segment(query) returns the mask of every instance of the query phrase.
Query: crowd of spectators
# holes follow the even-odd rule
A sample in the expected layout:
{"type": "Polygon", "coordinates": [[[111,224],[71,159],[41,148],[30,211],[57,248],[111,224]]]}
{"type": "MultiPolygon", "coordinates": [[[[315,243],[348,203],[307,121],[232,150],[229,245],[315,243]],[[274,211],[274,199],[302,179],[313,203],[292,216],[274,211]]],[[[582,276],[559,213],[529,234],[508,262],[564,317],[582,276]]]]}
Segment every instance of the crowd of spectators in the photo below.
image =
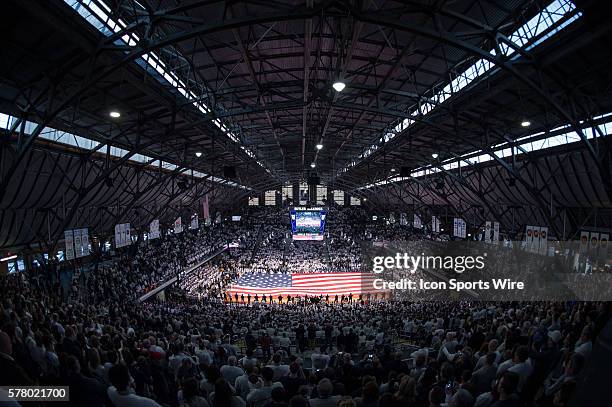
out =
{"type": "MultiPolygon", "coordinates": [[[[280,271],[337,271],[358,268],[361,253],[355,249],[367,231],[345,226],[347,221],[360,213],[356,210],[336,225],[329,242],[291,242],[289,246],[279,245],[274,232],[263,226],[277,227],[270,218],[260,224],[216,226],[198,234],[183,234],[139,247],[136,254],[90,271],[77,297],[68,302],[58,295],[57,275],[44,278],[23,273],[0,276],[0,385],[69,385],[72,404],[89,406],[294,407],[340,406],[345,407],[564,407],[584,380],[586,368],[592,361],[596,339],[612,315],[612,303],[561,302],[412,301],[363,297],[340,300],[322,296],[282,304],[274,301],[241,303],[224,301],[224,290],[247,268],[246,257],[258,259],[257,239],[265,229],[260,255],[262,259],[284,258],[279,252],[287,249],[280,271]],[[180,284],[145,302],[138,302],[139,295],[166,278],[177,276],[180,284]],[[186,268],[227,242],[237,242],[241,248],[230,250],[187,272],[186,268]]],[[[401,238],[418,242],[426,238],[406,234],[401,238]]],[[[391,229],[378,235],[384,238],[401,232],[391,229]]]]}
{"type": "Polygon", "coordinates": [[[575,387],[579,385],[593,350],[594,340],[610,317],[612,310],[609,303],[508,303],[357,301],[348,304],[320,303],[229,305],[206,295],[198,299],[185,295],[184,291],[169,292],[165,301],[140,304],[102,296],[94,303],[64,303],[44,286],[30,283],[23,274],[0,278],[0,289],[4,294],[0,309],[0,382],[4,385],[54,384],[69,385],[71,401],[76,405],[265,406],[514,406],[565,406],[575,387]]]}

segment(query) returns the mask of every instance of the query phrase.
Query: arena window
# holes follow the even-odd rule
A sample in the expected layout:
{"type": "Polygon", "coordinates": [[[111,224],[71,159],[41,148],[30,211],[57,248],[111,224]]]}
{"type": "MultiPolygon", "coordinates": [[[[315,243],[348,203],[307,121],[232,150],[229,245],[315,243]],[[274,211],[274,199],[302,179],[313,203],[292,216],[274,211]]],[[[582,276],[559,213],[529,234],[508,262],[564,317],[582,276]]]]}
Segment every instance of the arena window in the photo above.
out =
{"type": "MultiPolygon", "coordinates": [[[[518,58],[519,54],[516,49],[530,50],[562,30],[573,22],[579,19],[582,15],[571,0],[555,0],[514,32],[508,36],[508,40],[512,43],[514,48],[505,43],[500,44],[500,50],[507,58],[512,59],[518,58]]],[[[480,59],[459,74],[453,73],[452,69],[448,71],[452,78],[450,82],[445,85],[437,85],[426,92],[428,102],[418,104],[409,110],[409,114],[414,117],[420,117],[425,116],[435,109],[437,105],[443,103],[474,82],[481,79],[488,73],[495,71],[496,65],[487,59],[480,59]]],[[[375,152],[385,143],[392,139],[416,122],[412,119],[406,118],[390,125],[391,130],[385,130],[380,138],[346,166],[338,171],[339,174],[344,172],[375,152]]],[[[491,55],[496,55],[496,48],[489,51],[491,55]]]]}

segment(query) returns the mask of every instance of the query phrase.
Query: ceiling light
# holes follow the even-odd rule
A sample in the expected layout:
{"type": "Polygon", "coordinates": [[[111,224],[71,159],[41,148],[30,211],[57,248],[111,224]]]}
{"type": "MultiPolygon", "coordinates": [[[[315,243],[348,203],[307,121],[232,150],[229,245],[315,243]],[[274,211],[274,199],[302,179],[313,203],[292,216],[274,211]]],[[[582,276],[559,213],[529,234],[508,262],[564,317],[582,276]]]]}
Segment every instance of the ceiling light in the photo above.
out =
{"type": "Polygon", "coordinates": [[[321,150],[323,147],[324,146],[320,143],[319,142],[316,146],[317,151],[318,150],[321,150]]]}
{"type": "Polygon", "coordinates": [[[202,152],[199,152],[199,151],[195,153],[196,157],[198,157],[198,158],[202,156],[202,152]]]}
{"type": "Polygon", "coordinates": [[[117,111],[113,110],[114,111],[110,111],[109,116],[112,118],[119,118],[121,115],[121,113],[117,111]]]}
{"type": "Polygon", "coordinates": [[[336,81],[332,86],[337,92],[341,92],[345,89],[346,85],[344,82],[340,81],[336,81]]]}
{"type": "Polygon", "coordinates": [[[531,124],[531,122],[527,120],[523,120],[521,123],[521,126],[524,127],[529,127],[531,124]]]}
{"type": "Polygon", "coordinates": [[[392,169],[389,171],[394,172],[397,170],[395,168],[390,168],[392,169]]]}
{"type": "Polygon", "coordinates": [[[363,198],[363,201],[367,201],[367,198],[363,198]]]}
{"type": "Polygon", "coordinates": [[[311,168],[315,168],[316,166],[316,165],[314,162],[310,164],[311,168]]]}
{"type": "Polygon", "coordinates": [[[435,159],[438,158],[438,153],[432,153],[432,157],[435,159]]]}

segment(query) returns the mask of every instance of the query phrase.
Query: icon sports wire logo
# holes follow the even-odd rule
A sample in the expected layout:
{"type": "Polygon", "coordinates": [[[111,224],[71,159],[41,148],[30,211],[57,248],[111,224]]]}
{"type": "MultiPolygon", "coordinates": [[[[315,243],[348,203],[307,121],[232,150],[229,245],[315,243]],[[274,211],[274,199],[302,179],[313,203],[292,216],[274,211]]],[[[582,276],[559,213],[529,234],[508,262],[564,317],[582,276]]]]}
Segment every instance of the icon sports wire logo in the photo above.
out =
{"type": "Polygon", "coordinates": [[[373,273],[381,273],[387,269],[395,269],[406,270],[413,274],[419,269],[455,271],[457,273],[462,273],[467,270],[483,270],[485,265],[486,252],[479,256],[450,256],[430,255],[420,254],[422,255],[412,256],[407,253],[398,253],[394,256],[379,256],[373,257],[373,273]]]}

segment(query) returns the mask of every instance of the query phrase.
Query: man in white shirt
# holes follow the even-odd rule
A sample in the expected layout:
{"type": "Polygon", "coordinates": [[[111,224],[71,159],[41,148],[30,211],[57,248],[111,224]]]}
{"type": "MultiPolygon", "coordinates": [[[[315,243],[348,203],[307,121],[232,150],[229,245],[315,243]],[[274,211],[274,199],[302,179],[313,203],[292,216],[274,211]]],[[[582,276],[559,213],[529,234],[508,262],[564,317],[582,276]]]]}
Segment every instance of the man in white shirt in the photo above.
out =
{"type": "Polygon", "coordinates": [[[248,379],[253,374],[254,370],[254,365],[249,363],[245,367],[245,371],[243,375],[236,377],[234,385],[237,396],[238,394],[242,399],[246,400],[247,396],[251,390],[255,389],[248,379]]]}
{"type": "Polygon", "coordinates": [[[281,383],[273,382],[274,372],[271,368],[267,366],[261,369],[261,375],[263,380],[263,384],[258,388],[253,390],[247,395],[246,400],[249,406],[256,407],[263,407],[271,401],[271,394],[272,390],[276,387],[283,387],[281,383]]]}
{"type": "Polygon", "coordinates": [[[520,393],[526,381],[533,372],[533,368],[530,361],[528,359],[529,353],[529,349],[525,346],[521,346],[517,348],[516,355],[516,362],[513,366],[508,369],[508,371],[516,374],[519,376],[519,380],[517,390],[520,393]]]}
{"type": "Polygon", "coordinates": [[[326,347],[322,346],[319,351],[318,347],[311,355],[312,366],[314,370],[322,370],[327,368],[330,358],[330,357],[326,352],[326,347]]]}
{"type": "Polygon", "coordinates": [[[137,396],[136,394],[132,393],[129,387],[130,377],[128,369],[125,365],[118,364],[112,367],[109,372],[109,378],[112,386],[107,389],[107,393],[109,398],[115,407],[159,407],[158,403],[148,398],[137,396]]]}
{"type": "Polygon", "coordinates": [[[576,344],[575,348],[575,352],[582,354],[587,359],[592,350],[591,332],[591,328],[589,326],[585,326],[582,331],[581,335],[578,342],[576,344]]]}
{"type": "Polygon", "coordinates": [[[228,364],[224,365],[220,368],[220,372],[222,376],[228,383],[233,384],[235,383],[236,379],[240,376],[244,374],[244,372],[241,368],[237,366],[237,360],[235,356],[230,356],[228,359],[228,364]]]}
{"type": "Polygon", "coordinates": [[[273,379],[277,381],[282,377],[289,373],[289,366],[285,364],[282,364],[282,355],[278,352],[274,354],[272,360],[273,364],[267,365],[273,370],[274,374],[273,379]]]}
{"type": "Polygon", "coordinates": [[[325,378],[320,381],[317,386],[317,397],[309,400],[311,407],[335,407],[338,403],[342,396],[333,396],[333,384],[329,379],[325,378]]]}

